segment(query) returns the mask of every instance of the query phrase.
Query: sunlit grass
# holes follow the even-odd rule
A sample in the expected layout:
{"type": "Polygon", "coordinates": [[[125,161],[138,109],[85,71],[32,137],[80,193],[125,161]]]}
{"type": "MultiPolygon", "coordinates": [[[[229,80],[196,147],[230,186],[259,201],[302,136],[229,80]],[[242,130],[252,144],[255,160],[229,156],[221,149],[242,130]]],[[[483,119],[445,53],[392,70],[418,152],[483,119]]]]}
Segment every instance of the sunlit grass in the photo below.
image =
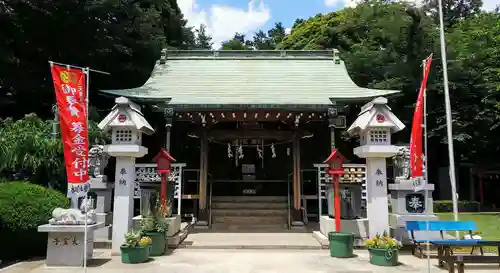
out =
{"type": "MultiPolygon", "coordinates": [[[[480,236],[485,240],[489,240],[500,241],[500,213],[492,213],[459,213],[459,221],[472,221],[476,222],[477,226],[477,230],[480,236]]],[[[454,220],[453,213],[436,213],[436,214],[440,220],[454,220]]],[[[496,252],[499,250],[495,247],[485,247],[484,250],[488,252],[496,252]]],[[[455,232],[450,232],[450,235],[455,236],[455,232]]],[[[465,233],[460,233],[462,237],[465,233]]],[[[466,250],[464,247],[460,249],[466,250]]],[[[468,250],[470,251],[470,247],[468,250]]]]}

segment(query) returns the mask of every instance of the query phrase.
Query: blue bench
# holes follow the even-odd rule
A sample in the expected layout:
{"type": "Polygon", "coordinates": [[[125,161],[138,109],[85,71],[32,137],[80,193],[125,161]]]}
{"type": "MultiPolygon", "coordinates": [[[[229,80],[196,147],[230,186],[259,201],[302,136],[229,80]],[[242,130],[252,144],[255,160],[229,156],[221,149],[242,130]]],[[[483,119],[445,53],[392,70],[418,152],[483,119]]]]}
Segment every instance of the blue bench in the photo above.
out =
{"type": "Polygon", "coordinates": [[[455,273],[455,265],[457,265],[458,273],[464,273],[465,269],[464,263],[483,263],[500,263],[500,241],[492,241],[480,239],[466,239],[462,240],[453,238],[451,239],[446,238],[445,233],[455,231],[468,232],[471,237],[473,232],[476,231],[476,223],[468,221],[410,221],[406,223],[406,230],[410,232],[414,247],[411,254],[415,254],[417,248],[420,252],[420,257],[423,258],[422,244],[429,243],[437,247],[438,253],[438,264],[440,268],[446,264],[449,273],[455,273]],[[415,239],[415,231],[440,231],[441,239],[415,239]],[[452,252],[454,247],[472,247],[470,254],[456,255],[452,252]],[[484,255],[483,246],[492,246],[497,248],[499,252],[498,256],[484,255]],[[479,248],[481,255],[474,255],[474,248],[479,248]]]}
{"type": "MultiPolygon", "coordinates": [[[[428,242],[440,242],[444,244],[460,246],[472,246],[472,250],[471,254],[473,253],[476,246],[478,246],[478,240],[459,240],[446,238],[445,233],[455,231],[464,232],[468,232],[471,237],[473,232],[477,230],[476,223],[471,221],[408,221],[406,224],[406,231],[410,232],[412,242],[413,244],[412,253],[414,256],[418,249],[420,258],[424,257],[422,246],[428,242]],[[440,232],[440,239],[416,239],[415,234],[416,231],[427,231],[440,232]]],[[[483,254],[483,248],[479,246],[482,256],[483,254]]]]}

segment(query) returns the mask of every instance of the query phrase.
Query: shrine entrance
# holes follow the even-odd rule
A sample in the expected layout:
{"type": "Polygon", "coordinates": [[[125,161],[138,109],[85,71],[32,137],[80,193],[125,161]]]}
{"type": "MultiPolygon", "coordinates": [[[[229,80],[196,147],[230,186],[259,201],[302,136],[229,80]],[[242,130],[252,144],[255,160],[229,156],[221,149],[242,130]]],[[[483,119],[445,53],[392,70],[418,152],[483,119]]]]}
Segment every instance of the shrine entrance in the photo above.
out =
{"type": "Polygon", "coordinates": [[[208,172],[211,176],[207,199],[209,204],[212,229],[239,230],[257,229],[264,230],[286,230],[289,226],[289,216],[293,193],[291,182],[291,175],[293,171],[292,144],[293,134],[288,130],[276,122],[236,122],[232,130],[212,130],[209,135],[208,172]]]}

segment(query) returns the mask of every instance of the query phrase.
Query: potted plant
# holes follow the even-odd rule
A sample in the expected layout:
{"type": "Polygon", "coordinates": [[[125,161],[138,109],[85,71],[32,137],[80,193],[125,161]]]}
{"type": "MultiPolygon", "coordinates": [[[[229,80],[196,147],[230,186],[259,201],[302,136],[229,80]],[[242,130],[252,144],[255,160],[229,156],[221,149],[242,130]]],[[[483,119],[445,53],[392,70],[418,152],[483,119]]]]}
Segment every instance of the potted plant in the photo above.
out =
{"type": "Polygon", "coordinates": [[[149,213],[143,216],[141,220],[141,227],[143,235],[151,238],[152,242],[150,254],[152,256],[159,256],[164,254],[166,249],[166,234],[168,227],[168,225],[163,216],[166,205],[158,205],[161,203],[157,199],[157,203],[154,209],[154,213],[149,213]]]}
{"type": "Polygon", "coordinates": [[[151,238],[146,236],[142,236],[140,232],[129,231],[125,235],[125,243],[120,247],[121,253],[121,257],[122,263],[131,264],[135,264],[139,263],[146,262],[149,258],[150,247],[152,242],[151,238]]]}
{"type": "Polygon", "coordinates": [[[383,235],[378,235],[365,241],[365,245],[368,249],[370,257],[370,263],[375,265],[384,266],[396,266],[398,263],[398,256],[399,250],[402,246],[401,242],[400,242],[384,233],[383,235]]]}

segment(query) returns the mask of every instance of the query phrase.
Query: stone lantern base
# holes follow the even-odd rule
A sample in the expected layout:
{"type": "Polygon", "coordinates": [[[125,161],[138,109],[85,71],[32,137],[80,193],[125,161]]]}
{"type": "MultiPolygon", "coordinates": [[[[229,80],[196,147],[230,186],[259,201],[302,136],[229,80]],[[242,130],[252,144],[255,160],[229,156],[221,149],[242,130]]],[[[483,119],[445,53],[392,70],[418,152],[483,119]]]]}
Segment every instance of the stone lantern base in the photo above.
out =
{"type": "MultiPolygon", "coordinates": [[[[410,239],[409,232],[405,231],[406,221],[436,221],[437,219],[433,212],[433,203],[432,192],[434,189],[434,184],[425,184],[418,187],[418,193],[415,189],[411,180],[407,179],[397,180],[397,183],[389,185],[392,209],[392,213],[389,218],[391,229],[396,239],[403,241],[403,243],[408,243],[410,239]],[[427,201],[425,198],[425,193],[427,190],[427,201]]],[[[414,233],[417,239],[435,239],[440,238],[439,232],[430,232],[423,231],[414,233]]]]}

